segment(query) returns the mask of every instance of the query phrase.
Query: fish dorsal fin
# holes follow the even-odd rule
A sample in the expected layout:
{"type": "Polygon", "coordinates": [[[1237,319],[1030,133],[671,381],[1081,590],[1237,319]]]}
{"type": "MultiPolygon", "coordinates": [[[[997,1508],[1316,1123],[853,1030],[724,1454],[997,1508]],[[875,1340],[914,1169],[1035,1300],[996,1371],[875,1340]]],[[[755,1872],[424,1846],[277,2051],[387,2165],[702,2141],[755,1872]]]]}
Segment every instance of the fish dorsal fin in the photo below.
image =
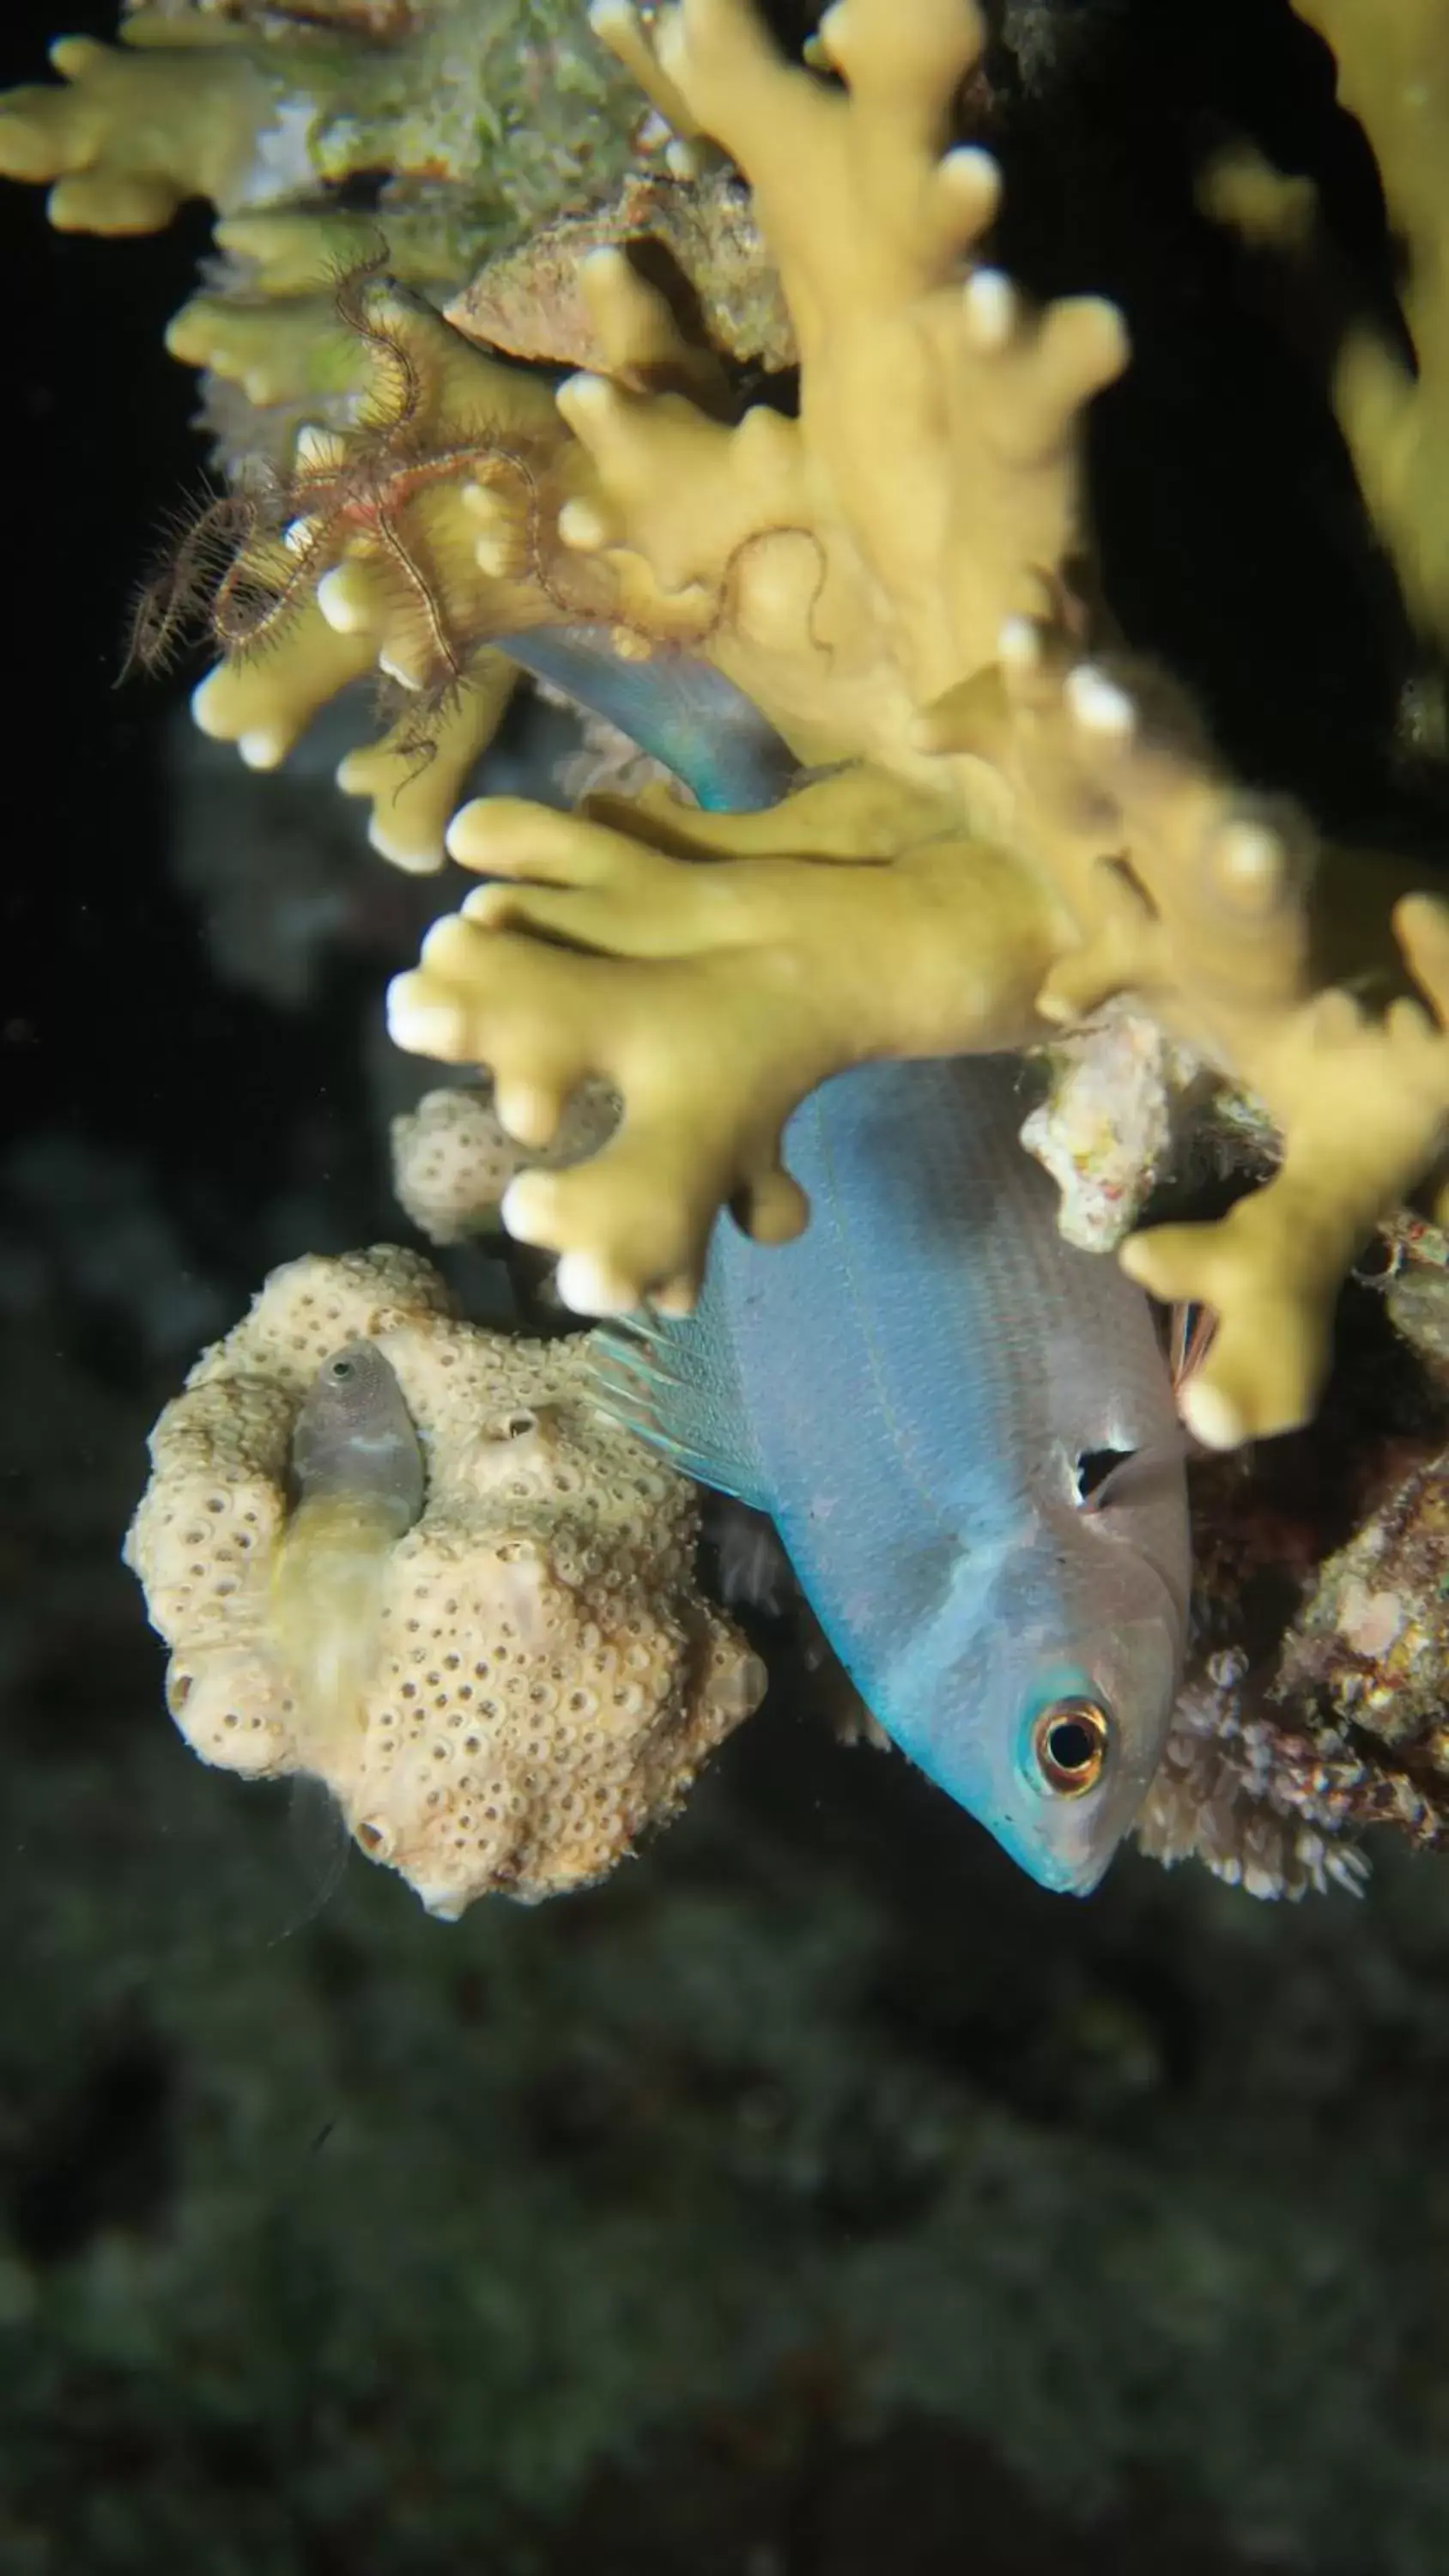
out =
{"type": "Polygon", "coordinates": [[[648,1442],[685,1475],[769,1513],[772,1504],[722,1300],[707,1287],[694,1315],[667,1319],[647,1311],[599,1326],[592,1336],[592,1376],[596,1399],[612,1418],[648,1442]]]}

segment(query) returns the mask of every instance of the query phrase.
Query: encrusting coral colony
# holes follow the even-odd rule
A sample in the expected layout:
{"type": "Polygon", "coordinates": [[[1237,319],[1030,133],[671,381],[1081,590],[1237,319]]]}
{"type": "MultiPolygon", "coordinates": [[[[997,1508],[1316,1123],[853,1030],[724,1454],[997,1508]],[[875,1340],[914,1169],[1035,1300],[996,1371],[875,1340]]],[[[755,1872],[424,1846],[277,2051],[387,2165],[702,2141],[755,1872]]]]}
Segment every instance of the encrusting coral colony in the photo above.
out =
{"type": "MultiPolygon", "coordinates": [[[[501,1203],[509,1232],[557,1257],[561,1302],[582,1315],[689,1311],[722,1209],[765,1244],[791,1238],[808,1214],[781,1156],[790,1114],[826,1078],[867,1060],[1048,1047],[1054,1085],[1027,1138],[1068,1187],[1068,1230],[1105,1247],[1160,1301],[1207,1308],[1216,1328],[1180,1399],[1196,1441],[1222,1453],[1308,1423],[1323,1395],[1339,1284],[1377,1228],[1401,1248],[1449,1223],[1449,907],[1403,859],[1321,842],[1304,814],[1232,776],[1169,677],[1117,650],[1086,515],[1086,410],[1132,361],[1125,315],[1101,295],[1029,302],[991,257],[1002,175],[969,123],[987,35],[974,0],[840,0],[794,62],[745,0],[593,11],[493,0],[334,0],[305,9],[181,0],[127,16],[119,50],[72,38],[53,49],[62,82],[0,102],[0,169],[49,182],[59,226],[143,232],[197,194],[217,207],[218,270],[169,335],[197,366],[229,481],[142,612],[143,659],[195,624],[222,652],[194,699],[198,723],[266,768],[347,684],[381,673],[401,712],[341,773],[385,858],[423,872],[451,857],[485,879],[392,987],[389,1024],[400,1047],[491,1074],[493,1109],[450,1093],[403,1137],[403,1202],[441,1240],[501,1203]],[[695,732],[746,721],[769,784],[756,796],[656,783],[564,813],[510,797],[460,801],[523,672],[558,682],[666,760],[679,687],[704,690],[695,732]],[[1172,1104],[1209,1074],[1274,1150],[1224,1212],[1135,1226],[1171,1144],[1172,1104]],[[1154,1109],[1125,1151],[1127,1074],[1106,1086],[1112,1186],[1092,1199],[1093,1048],[1131,1055],[1154,1109]],[[584,1086],[604,1087],[605,1120],[548,1155],[584,1086]],[[354,215],[336,186],[362,173],[376,203],[354,215]]],[[[389,1639],[336,1787],[355,1833],[447,1913],[491,1885],[535,1896],[600,1873],[762,1692],[755,1659],[693,1589],[689,1489],[587,1409],[583,1337],[512,1346],[449,1319],[437,1277],[412,1255],[380,1253],[286,1270],[163,1418],[132,1552],[172,1655],[172,1709],[206,1758],[254,1771],[309,1766],[267,1635],[266,1561],[286,1513],[289,1426],[319,1360],[355,1333],[380,1337],[426,1446],[430,1499],[388,1576],[389,1639]]],[[[1244,1697],[1244,1663],[1209,1599],[1203,1658],[1140,1835],[1268,1890],[1353,1875],[1352,1830],[1380,1816],[1436,1840],[1449,1788],[1429,1710],[1410,1745],[1359,1731],[1376,1656],[1438,1666],[1437,1575],[1395,1594],[1381,1494],[1355,1543],[1357,1644],[1327,1563],[1289,1656],[1299,1697],[1277,1720],[1244,1697]],[[1347,1687],[1305,1654],[1327,1623],[1354,1669],[1347,1687]]],[[[1363,121],[1406,252],[1402,344],[1358,328],[1343,336],[1332,396],[1365,504],[1427,650],[1449,644],[1449,21],[1439,0],[1295,0],[1336,56],[1341,99],[1363,121]]],[[[1291,191],[1268,170],[1225,159],[1213,184],[1235,222],[1250,194],[1270,230],[1291,191]]]]}
{"type": "Polygon", "coordinates": [[[532,1899],[604,1874],[646,1824],[672,1811],[705,1756],[762,1695],[765,1675],[727,1620],[695,1595],[692,1564],[698,1505],[693,1491],[591,1404],[584,1352],[574,1337],[539,1343],[483,1331],[453,1318],[445,1285],[420,1256],[389,1248],[341,1259],[304,1258],[275,1273],[247,1319],[205,1358],[156,1431],[155,1474],[130,1542],[155,1618],[173,1644],[167,1698],[190,1743],[207,1759],[257,1777],[299,1765],[325,1770],[364,1850],[401,1868],[434,1912],[450,1918],[489,1888],[532,1899]],[[298,1404],[327,1354],[354,1337],[375,1338],[397,1376],[430,1462],[425,1511],[388,1555],[364,1719],[311,1743],[269,1616],[269,1569],[286,1518],[288,1457],[298,1404]]]}

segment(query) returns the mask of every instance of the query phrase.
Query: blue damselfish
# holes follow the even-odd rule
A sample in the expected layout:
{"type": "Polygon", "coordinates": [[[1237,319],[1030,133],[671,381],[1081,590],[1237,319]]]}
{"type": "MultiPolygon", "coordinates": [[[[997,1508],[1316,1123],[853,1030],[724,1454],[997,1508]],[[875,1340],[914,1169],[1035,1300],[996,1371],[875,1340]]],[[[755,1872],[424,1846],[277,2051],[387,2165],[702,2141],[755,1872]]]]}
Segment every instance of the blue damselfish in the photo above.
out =
{"type": "Polygon", "coordinates": [[[1015,1058],[968,1058],[865,1066],[825,1083],[791,1120],[785,1153],[812,1204],[808,1230],[791,1246],[763,1249],[720,1227],[698,1312],[683,1321],[644,1315],[598,1333],[598,1384],[608,1407],[693,1475],[770,1513],[826,1636],[883,1729],[1046,1887],[1084,1894],[1099,1880],[1157,1769],[1181,1672],[1191,1571],[1185,1473],[1170,1377],[1146,1297],[1108,1260],[1072,1249],[1057,1231],[1055,1191],[1019,1145],[1023,1069],[1015,1058]]]}
{"type": "Polygon", "coordinates": [[[498,647],[522,668],[566,692],[577,704],[606,719],[681,778],[704,810],[754,811],[771,805],[786,791],[797,769],[791,753],[738,688],[701,658],[660,647],[635,661],[621,656],[608,637],[583,627],[545,627],[495,638],[498,647]]]}

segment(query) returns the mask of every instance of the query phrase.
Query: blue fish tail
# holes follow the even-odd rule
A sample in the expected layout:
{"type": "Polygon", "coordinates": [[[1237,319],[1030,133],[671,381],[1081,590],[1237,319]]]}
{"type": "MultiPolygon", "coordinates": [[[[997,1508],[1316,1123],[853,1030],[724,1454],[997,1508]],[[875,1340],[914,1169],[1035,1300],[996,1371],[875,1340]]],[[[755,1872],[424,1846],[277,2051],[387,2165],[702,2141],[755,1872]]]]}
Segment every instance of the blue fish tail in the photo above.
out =
{"type": "Polygon", "coordinates": [[[768,1481],[744,1393],[738,1361],[722,1301],[707,1285],[695,1314],[678,1320],[645,1313],[599,1326],[592,1337],[592,1379],[596,1398],[614,1419],[643,1438],[677,1468],[699,1481],[768,1513],[772,1508],[768,1481]]]}

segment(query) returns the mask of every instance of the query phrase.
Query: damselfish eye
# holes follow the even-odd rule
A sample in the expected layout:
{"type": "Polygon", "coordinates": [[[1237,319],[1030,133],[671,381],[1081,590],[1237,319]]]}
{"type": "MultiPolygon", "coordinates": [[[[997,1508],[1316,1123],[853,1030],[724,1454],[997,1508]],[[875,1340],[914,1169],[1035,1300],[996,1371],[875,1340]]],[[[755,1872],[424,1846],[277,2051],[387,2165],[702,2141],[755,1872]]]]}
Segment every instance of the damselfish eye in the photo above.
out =
{"type": "Polygon", "coordinates": [[[350,1381],[355,1373],[355,1362],[350,1358],[339,1355],[328,1364],[327,1374],[330,1381],[335,1384],[344,1384],[350,1381]]]}
{"type": "Polygon", "coordinates": [[[1080,1796],[1095,1786],[1105,1766],[1111,1743],[1112,1727],[1108,1712],[1096,1701],[1079,1695],[1053,1701],[1039,1714],[1033,1729],[1033,1752],[1041,1784],[1055,1796],[1068,1798],[1080,1796]]]}

